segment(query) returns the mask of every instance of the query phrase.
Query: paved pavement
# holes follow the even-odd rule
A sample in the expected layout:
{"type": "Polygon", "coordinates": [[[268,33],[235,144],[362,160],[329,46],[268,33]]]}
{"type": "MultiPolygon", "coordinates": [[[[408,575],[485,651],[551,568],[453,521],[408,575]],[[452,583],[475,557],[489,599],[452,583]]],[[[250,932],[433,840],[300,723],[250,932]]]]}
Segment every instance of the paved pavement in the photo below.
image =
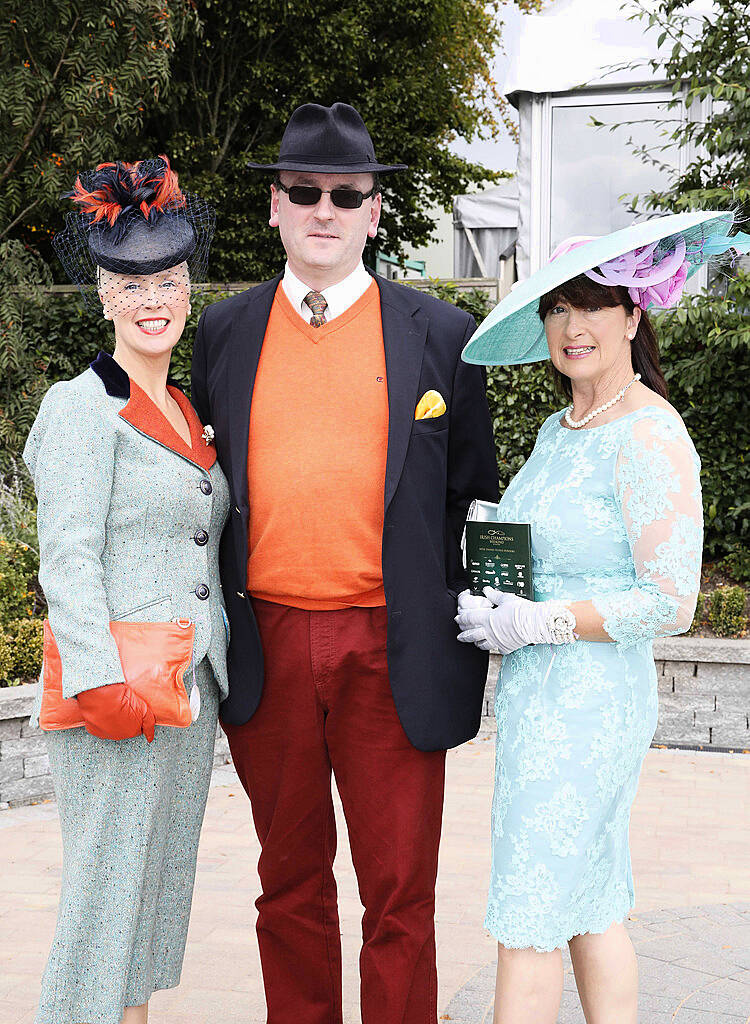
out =
{"type": "MultiPolygon", "coordinates": [[[[750,755],[651,750],[647,758],[633,813],[631,837],[637,904],[628,924],[640,956],[641,1024],[750,1024],[750,755]]],[[[257,844],[251,825],[249,805],[230,765],[216,771],[200,847],[197,885],[182,983],[178,989],[155,994],[151,1004],[150,1024],[263,1024],[265,1019],[260,967],[254,934],[257,844]]],[[[490,1024],[496,945],[482,927],[489,856],[487,835],[493,775],[493,739],[487,734],[449,754],[445,822],[438,889],[437,935],[442,1019],[457,1024],[490,1024]]],[[[0,1024],[32,1024],[40,976],[53,931],[60,876],[60,840],[54,803],[0,812],[0,840],[4,870],[0,875],[0,1024]]],[[[344,958],[344,1005],[347,1024],[357,1024],[357,958],[361,910],[343,826],[337,863],[344,958]]],[[[560,1024],[583,1024],[569,967],[560,1024]]]]}

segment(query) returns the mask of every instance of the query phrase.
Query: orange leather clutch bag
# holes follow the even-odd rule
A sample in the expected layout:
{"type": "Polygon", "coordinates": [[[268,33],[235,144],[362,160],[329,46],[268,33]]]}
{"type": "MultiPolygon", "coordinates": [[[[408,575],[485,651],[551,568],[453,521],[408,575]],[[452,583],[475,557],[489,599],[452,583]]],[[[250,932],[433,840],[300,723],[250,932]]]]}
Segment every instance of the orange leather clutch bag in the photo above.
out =
{"type": "MultiPolygon", "coordinates": [[[[118,649],[125,682],[146,702],[154,713],[156,724],[185,728],[191,724],[193,717],[183,675],[192,663],[195,626],[189,619],[172,622],[130,622],[118,620],[110,622],[110,628],[118,649]]],[[[66,729],[85,725],[76,698],[64,699],[62,693],[62,665],[56,642],[49,623],[46,619],[43,624],[43,691],[39,722],[40,728],[46,731],[66,729]]]]}

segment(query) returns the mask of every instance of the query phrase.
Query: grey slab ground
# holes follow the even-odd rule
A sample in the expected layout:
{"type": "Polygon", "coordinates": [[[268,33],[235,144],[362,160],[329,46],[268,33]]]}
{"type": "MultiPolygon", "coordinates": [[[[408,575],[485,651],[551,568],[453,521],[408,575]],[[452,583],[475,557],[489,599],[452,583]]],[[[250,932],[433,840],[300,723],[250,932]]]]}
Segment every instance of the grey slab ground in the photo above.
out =
{"type": "MultiPolygon", "coordinates": [[[[670,908],[644,914],[632,914],[628,922],[628,930],[637,952],[639,968],[639,1021],[643,1024],[746,1024],[750,1019],[750,903],[683,908],[670,908]]],[[[455,995],[440,1017],[455,1024],[492,1024],[495,964],[489,963],[475,974],[455,995]]],[[[566,950],[564,958],[565,972],[564,992],[558,1024],[585,1024],[577,994],[570,960],[566,950]]]]}
{"type": "MultiPolygon", "coordinates": [[[[671,1018],[676,995],[685,1000],[676,1024],[750,1024],[750,1006],[744,1017],[717,1016],[725,998],[734,998],[750,970],[747,918],[750,896],[750,755],[652,749],[646,757],[631,822],[631,849],[637,901],[630,927],[642,954],[642,990],[655,1015],[642,1012],[639,1024],[658,1024],[671,1018]],[[696,971],[710,976],[706,984],[662,991],[661,977],[680,987],[694,968],[688,957],[698,957],[696,971]],[[728,975],[724,965],[729,952],[735,969],[728,975]],[[692,903],[691,909],[657,913],[658,908],[683,908],[692,903]],[[657,995],[669,1000],[660,1010],[657,995]],[[665,945],[681,941],[677,950],[665,945]]],[[[248,801],[231,765],[215,771],[199,852],[195,895],[181,986],[155,994],[149,1013],[149,1024],[265,1024],[267,1018],[255,929],[259,883],[255,867],[259,852],[248,801]]],[[[458,1024],[483,1020],[491,1003],[496,943],[482,926],[490,866],[490,817],[494,776],[494,736],[482,733],[477,739],[449,752],[444,823],[437,891],[437,939],[440,1018],[462,993],[467,1016],[454,1015],[458,1024]]],[[[56,805],[48,803],[0,812],[0,1024],[34,1024],[40,979],[53,936],[60,885],[62,852],[56,805]]],[[[359,971],[362,909],[341,807],[336,800],[339,846],[336,864],[343,951],[344,1024],[359,1024],[359,971]]],[[[566,1015],[574,997],[572,978],[567,978],[566,1015]]]]}

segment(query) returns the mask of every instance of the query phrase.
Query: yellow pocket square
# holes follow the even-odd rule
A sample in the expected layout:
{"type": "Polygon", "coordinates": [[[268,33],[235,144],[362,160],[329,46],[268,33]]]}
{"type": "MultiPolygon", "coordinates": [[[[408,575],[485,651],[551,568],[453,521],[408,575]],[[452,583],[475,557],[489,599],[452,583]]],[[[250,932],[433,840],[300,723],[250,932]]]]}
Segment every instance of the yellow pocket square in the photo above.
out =
{"type": "Polygon", "coordinates": [[[415,420],[431,418],[436,418],[443,415],[446,411],[446,405],[444,400],[440,393],[434,390],[428,390],[418,402],[415,412],[415,420]]]}

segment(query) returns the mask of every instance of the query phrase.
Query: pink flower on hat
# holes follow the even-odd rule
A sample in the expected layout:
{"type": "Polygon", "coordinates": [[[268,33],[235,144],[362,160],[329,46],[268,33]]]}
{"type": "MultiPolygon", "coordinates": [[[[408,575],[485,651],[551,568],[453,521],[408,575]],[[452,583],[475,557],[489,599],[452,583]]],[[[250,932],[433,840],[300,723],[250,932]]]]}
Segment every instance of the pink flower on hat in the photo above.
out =
{"type": "Polygon", "coordinates": [[[628,289],[633,302],[645,310],[653,305],[664,309],[672,307],[678,303],[682,295],[688,273],[689,261],[684,261],[673,275],[660,283],[652,284],[642,288],[632,287],[628,289]]]}
{"type": "MultiPolygon", "coordinates": [[[[587,277],[596,282],[605,285],[626,287],[633,302],[644,310],[653,305],[668,309],[678,302],[682,294],[691,263],[686,258],[686,244],[683,236],[678,236],[674,251],[655,264],[654,258],[658,243],[654,242],[623,254],[601,265],[597,270],[591,269],[584,272],[587,277]]],[[[551,261],[595,239],[579,236],[567,240],[559,245],[552,254],[551,261]]]]}

